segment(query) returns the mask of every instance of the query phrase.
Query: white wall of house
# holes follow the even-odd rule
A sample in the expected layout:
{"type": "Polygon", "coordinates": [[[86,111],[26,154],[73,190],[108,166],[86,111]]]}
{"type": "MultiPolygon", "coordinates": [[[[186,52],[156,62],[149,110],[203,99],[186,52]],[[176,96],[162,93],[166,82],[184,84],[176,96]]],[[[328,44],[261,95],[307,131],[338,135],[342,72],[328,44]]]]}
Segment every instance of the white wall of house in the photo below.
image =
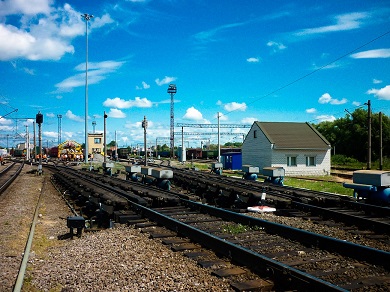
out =
{"type": "Polygon", "coordinates": [[[248,133],[242,146],[242,165],[247,165],[258,166],[261,171],[263,167],[271,166],[272,153],[271,144],[257,125],[253,123],[253,125],[248,133]],[[256,139],[255,136],[255,130],[256,132],[256,139]]]}
{"type": "Polygon", "coordinates": [[[326,151],[327,150],[277,150],[275,149],[272,154],[272,167],[283,167],[285,170],[285,175],[288,176],[313,175],[330,175],[331,162],[330,164],[331,153],[330,149],[326,151]],[[296,157],[296,166],[287,166],[287,157],[292,157],[292,156],[296,157]],[[315,165],[307,165],[307,157],[314,157],[315,165]]]}

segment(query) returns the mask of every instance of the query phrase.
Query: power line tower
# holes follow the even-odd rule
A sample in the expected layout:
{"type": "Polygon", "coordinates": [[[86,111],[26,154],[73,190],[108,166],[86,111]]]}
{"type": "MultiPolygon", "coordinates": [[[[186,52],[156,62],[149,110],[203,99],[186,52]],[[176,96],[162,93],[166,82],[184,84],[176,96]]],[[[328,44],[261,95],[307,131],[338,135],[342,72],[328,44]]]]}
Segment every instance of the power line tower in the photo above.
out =
{"type": "Polygon", "coordinates": [[[58,121],[58,145],[61,144],[62,140],[61,142],[61,131],[62,131],[61,127],[61,123],[62,115],[58,114],[60,115],[57,115],[58,121]]]}
{"type": "Polygon", "coordinates": [[[177,90],[176,85],[174,84],[170,84],[168,88],[167,93],[170,94],[171,98],[170,118],[170,154],[171,158],[174,157],[174,95],[176,94],[177,90]]]}

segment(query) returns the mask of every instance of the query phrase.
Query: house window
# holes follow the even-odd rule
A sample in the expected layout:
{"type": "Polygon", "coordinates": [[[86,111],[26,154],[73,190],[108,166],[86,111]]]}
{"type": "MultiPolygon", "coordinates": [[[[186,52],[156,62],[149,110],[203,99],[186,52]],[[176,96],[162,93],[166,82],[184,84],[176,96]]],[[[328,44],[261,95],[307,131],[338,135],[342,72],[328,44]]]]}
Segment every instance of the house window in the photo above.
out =
{"type": "Polygon", "coordinates": [[[257,138],[257,130],[254,130],[253,135],[254,133],[254,138],[257,138]]]}
{"type": "Polygon", "coordinates": [[[316,157],[314,156],[307,156],[306,159],[306,166],[316,166],[316,157]]]}
{"type": "Polygon", "coordinates": [[[287,166],[297,166],[297,157],[295,156],[287,156],[287,166]]]}
{"type": "Polygon", "coordinates": [[[94,143],[97,144],[101,144],[101,138],[94,138],[94,143]]]}

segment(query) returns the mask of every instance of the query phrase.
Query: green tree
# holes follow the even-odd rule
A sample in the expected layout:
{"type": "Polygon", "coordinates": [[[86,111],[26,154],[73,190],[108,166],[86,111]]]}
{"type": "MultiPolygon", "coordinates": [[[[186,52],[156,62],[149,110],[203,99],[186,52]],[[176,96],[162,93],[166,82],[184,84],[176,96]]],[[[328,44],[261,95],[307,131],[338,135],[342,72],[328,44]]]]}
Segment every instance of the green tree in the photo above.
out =
{"type": "MultiPolygon", "coordinates": [[[[314,125],[314,126],[331,144],[336,154],[339,154],[354,158],[360,161],[367,161],[368,137],[368,114],[367,110],[359,108],[354,111],[351,115],[347,115],[332,122],[327,121],[314,125]]],[[[379,113],[372,113],[371,118],[371,132],[372,160],[378,160],[380,155],[380,132],[379,113]]],[[[387,116],[383,115],[382,122],[383,148],[383,156],[390,156],[390,121],[387,116]]]]}
{"type": "Polygon", "coordinates": [[[115,141],[111,141],[111,142],[107,144],[107,147],[113,147],[117,146],[117,143],[115,141]]]}

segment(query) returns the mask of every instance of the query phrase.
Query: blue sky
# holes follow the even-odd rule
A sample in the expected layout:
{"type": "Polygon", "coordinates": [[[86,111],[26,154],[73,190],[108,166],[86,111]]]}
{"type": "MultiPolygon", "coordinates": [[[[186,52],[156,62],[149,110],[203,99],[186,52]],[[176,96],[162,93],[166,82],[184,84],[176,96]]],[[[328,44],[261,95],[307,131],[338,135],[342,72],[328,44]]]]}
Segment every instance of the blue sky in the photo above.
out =
{"type": "MultiPolygon", "coordinates": [[[[319,122],[344,117],[347,110],[351,112],[371,99],[372,111],[390,114],[390,1],[358,1],[354,0],[306,1],[246,0],[234,1],[186,0],[67,1],[33,0],[2,0],[0,4],[0,112],[0,145],[5,146],[7,134],[10,146],[21,141],[14,137],[33,131],[32,120],[39,111],[45,116],[42,131],[44,145],[54,146],[58,139],[58,115],[62,115],[61,124],[61,141],[70,139],[83,143],[85,130],[85,95],[86,25],[80,15],[86,13],[95,15],[88,24],[88,131],[93,132],[92,122],[96,121],[95,132],[103,132],[103,112],[107,113],[107,141],[116,140],[120,146],[129,146],[144,142],[141,123],[145,115],[148,120],[147,138],[151,145],[169,143],[170,127],[170,97],[166,91],[170,83],[176,84],[177,92],[174,97],[175,123],[198,124],[217,124],[217,112],[221,113],[220,124],[251,125],[255,120],[262,121],[319,122]]],[[[240,133],[246,133],[248,129],[233,128],[220,131],[239,134],[222,136],[222,142],[243,140],[240,133]]],[[[213,143],[217,142],[216,135],[201,135],[185,139],[190,147],[200,145],[200,140],[206,137],[213,143]]],[[[184,128],[185,132],[216,132],[216,129],[184,128]]],[[[175,145],[181,144],[181,139],[175,134],[175,145]]],[[[175,127],[175,132],[180,132],[181,128],[175,127]]]]}

